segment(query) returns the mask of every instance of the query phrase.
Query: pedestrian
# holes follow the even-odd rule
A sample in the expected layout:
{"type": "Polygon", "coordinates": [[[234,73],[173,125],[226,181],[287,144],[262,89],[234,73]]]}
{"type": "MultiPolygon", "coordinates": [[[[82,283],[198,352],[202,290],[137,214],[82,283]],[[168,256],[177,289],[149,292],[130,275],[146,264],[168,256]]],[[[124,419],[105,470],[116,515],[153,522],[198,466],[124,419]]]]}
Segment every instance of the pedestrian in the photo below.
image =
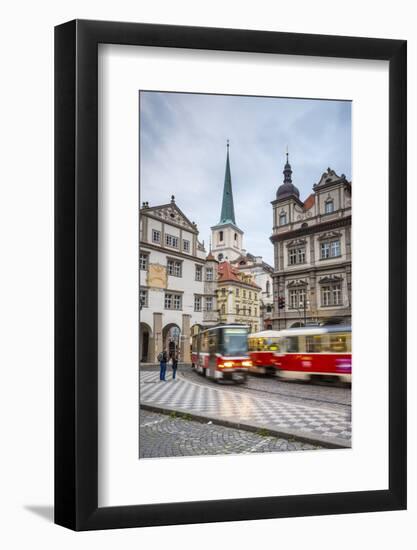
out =
{"type": "Polygon", "coordinates": [[[166,374],[167,358],[167,354],[165,350],[164,350],[158,355],[158,359],[160,364],[160,381],[166,381],[166,374]]]}
{"type": "Polygon", "coordinates": [[[173,354],[172,359],[172,363],[173,375],[172,377],[174,381],[176,379],[176,375],[178,364],[179,356],[179,352],[177,352],[173,354]]]}

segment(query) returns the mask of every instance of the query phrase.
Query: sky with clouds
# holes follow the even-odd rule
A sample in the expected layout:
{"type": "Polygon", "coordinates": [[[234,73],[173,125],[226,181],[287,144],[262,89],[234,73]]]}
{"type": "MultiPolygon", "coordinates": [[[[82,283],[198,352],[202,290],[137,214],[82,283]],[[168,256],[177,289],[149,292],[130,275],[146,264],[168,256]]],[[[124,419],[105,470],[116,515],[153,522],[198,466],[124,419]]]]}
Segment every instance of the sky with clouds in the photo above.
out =
{"type": "Polygon", "coordinates": [[[226,140],[230,139],[230,161],[236,222],[244,232],[244,248],[253,254],[263,256],[264,260],[273,265],[273,249],[269,240],[272,230],[272,202],[282,181],[286,147],[293,172],[293,182],[300,191],[300,199],[304,201],[323,172],[329,167],[351,180],[351,103],[342,101],[231,96],[158,92],[140,92],[140,171],[141,201],[148,201],[151,206],[169,203],[171,195],[175,195],[176,202],[189,219],[196,222],[200,232],[199,238],[208,248],[211,226],[219,222],[226,161],[226,140]]]}

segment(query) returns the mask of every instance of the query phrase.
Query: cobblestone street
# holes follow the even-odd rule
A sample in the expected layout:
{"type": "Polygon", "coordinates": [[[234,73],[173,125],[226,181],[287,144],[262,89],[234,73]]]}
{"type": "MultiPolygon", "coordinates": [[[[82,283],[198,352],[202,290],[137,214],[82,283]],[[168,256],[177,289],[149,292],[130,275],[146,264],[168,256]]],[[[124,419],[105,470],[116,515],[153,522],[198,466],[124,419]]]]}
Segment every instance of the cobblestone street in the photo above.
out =
{"type": "Polygon", "coordinates": [[[181,365],[176,380],[172,380],[172,373],[168,371],[166,382],[159,382],[159,372],[156,366],[142,367],[140,373],[140,401],[141,405],[140,430],[140,456],[180,456],[194,454],[206,454],[283,451],[322,447],[351,447],[351,425],[350,388],[284,382],[272,377],[250,376],[246,385],[219,384],[200,376],[187,365],[181,365]],[[165,413],[150,420],[144,415],[165,413]]]}
{"type": "Polygon", "coordinates": [[[211,455],[272,452],[308,450],[318,449],[319,447],[311,444],[298,442],[272,436],[266,436],[261,433],[254,433],[244,430],[239,430],[222,426],[188,420],[174,414],[169,415],[140,410],[140,458],[211,455]]]}

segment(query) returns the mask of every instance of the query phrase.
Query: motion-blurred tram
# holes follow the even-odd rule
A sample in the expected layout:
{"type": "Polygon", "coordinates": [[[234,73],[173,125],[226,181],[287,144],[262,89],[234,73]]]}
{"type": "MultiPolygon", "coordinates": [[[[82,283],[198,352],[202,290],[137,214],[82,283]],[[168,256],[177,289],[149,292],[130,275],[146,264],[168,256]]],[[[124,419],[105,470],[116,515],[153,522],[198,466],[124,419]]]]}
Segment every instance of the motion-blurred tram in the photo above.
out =
{"type": "Polygon", "coordinates": [[[230,380],[237,383],[242,383],[246,382],[248,368],[252,365],[248,355],[248,327],[244,325],[234,324],[229,325],[223,324],[205,329],[192,336],[192,366],[196,371],[204,376],[211,378],[217,381],[222,380],[230,380]]]}
{"type": "Polygon", "coordinates": [[[249,369],[252,372],[262,374],[276,374],[276,354],[280,349],[280,331],[266,330],[257,333],[253,333],[248,336],[248,341],[249,355],[252,365],[249,369]]]}
{"type": "Polygon", "coordinates": [[[339,381],[351,384],[351,326],[334,325],[330,326],[304,327],[276,331],[264,331],[260,333],[249,335],[249,341],[250,357],[255,368],[260,369],[256,372],[266,372],[271,371],[271,363],[273,363],[276,375],[283,379],[321,381],[339,381]],[[277,347],[276,350],[267,350],[268,346],[277,347]]]}
{"type": "Polygon", "coordinates": [[[313,380],[351,382],[351,326],[334,326],[311,327],[283,330],[280,337],[281,349],[276,355],[276,366],[278,375],[282,378],[302,380],[313,380]]]}

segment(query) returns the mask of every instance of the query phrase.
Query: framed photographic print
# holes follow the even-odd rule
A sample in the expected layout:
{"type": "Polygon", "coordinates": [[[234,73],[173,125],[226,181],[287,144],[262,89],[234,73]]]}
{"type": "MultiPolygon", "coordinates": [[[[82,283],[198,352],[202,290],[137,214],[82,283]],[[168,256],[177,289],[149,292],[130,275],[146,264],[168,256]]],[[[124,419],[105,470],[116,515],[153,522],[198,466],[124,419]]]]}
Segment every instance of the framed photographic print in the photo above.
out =
{"type": "Polygon", "coordinates": [[[94,21],[70,21],[55,29],[55,191],[56,317],[55,344],[55,522],[75,530],[85,530],[405,509],[406,505],[406,41],[94,21]]]}

